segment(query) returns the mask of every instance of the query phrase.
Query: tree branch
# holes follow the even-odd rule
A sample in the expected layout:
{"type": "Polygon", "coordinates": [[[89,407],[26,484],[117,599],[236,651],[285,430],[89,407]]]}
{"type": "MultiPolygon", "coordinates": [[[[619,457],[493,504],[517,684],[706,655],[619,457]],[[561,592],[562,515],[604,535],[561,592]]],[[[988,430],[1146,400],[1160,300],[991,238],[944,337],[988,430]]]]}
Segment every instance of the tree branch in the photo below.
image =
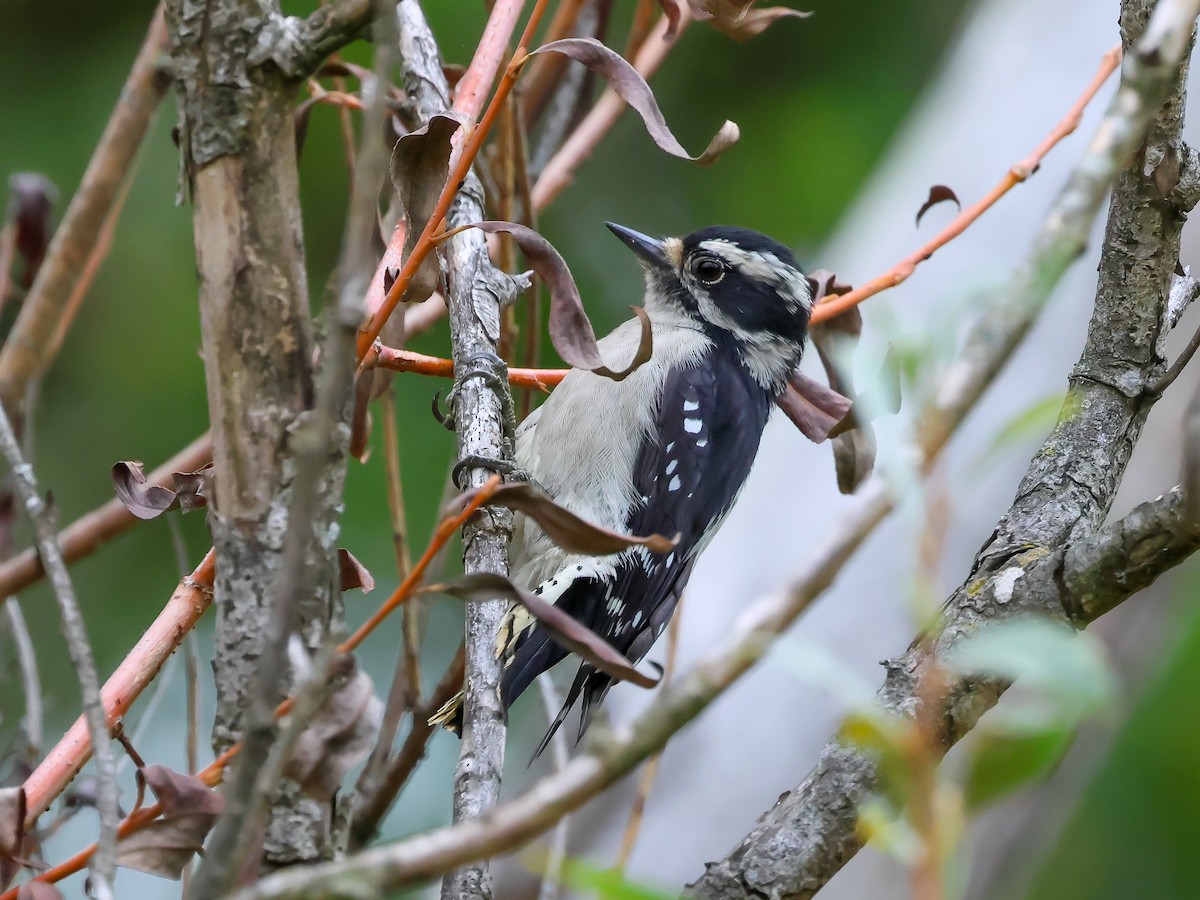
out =
{"type": "Polygon", "coordinates": [[[274,58],[283,70],[299,80],[305,78],[317,70],[327,57],[358,37],[371,21],[372,0],[337,0],[319,7],[301,22],[290,16],[281,23],[281,29],[288,37],[274,53],[274,58]]]}
{"type": "MultiPolygon", "coordinates": [[[[274,5],[251,0],[167,0],[167,10],[180,111],[180,140],[185,180],[192,193],[202,344],[217,482],[208,517],[218,564],[214,586],[217,616],[214,664],[218,708],[212,735],[215,752],[225,750],[241,736],[271,617],[271,604],[288,564],[283,548],[297,477],[297,461],[289,437],[314,403],[313,347],[299,195],[293,113],[296,80],[276,64],[271,54],[282,45],[274,5]]],[[[302,583],[318,587],[295,598],[305,645],[314,653],[329,625],[340,619],[340,598],[334,590],[337,503],[323,503],[307,526],[311,540],[302,558],[302,583]]],[[[264,857],[280,864],[321,857],[326,850],[323,815],[317,804],[286,784],[278,794],[264,846],[264,857]]],[[[330,459],[325,490],[340,498],[339,467],[330,459]]]]}
{"type": "MultiPolygon", "coordinates": [[[[1029,612],[1081,620],[1068,576],[1056,549],[1081,542],[1102,523],[1156,393],[1152,390],[1164,370],[1162,347],[1183,212],[1165,200],[1152,174],[1153,161],[1179,146],[1183,99],[1181,62],[1188,47],[1200,3],[1163,1],[1147,26],[1149,3],[1126,1],[1122,19],[1123,38],[1128,49],[1122,83],[1091,146],[1050,211],[1031,257],[1012,284],[999,311],[1019,310],[1031,293],[1044,294],[1085,246],[1088,228],[1110,181],[1128,166],[1149,127],[1144,153],[1117,179],[1102,258],[1096,306],[1083,356],[1070,377],[1070,395],[1058,424],[1034,459],[1012,506],[978,556],[967,579],[945,605],[937,638],[915,644],[904,656],[886,663],[887,678],[879,693],[880,703],[895,712],[914,716],[931,694],[921,690],[922,675],[939,655],[989,621],[1029,612]],[[1054,594],[1036,593],[1030,573],[1056,574],[1063,575],[1054,594]]],[[[827,744],[810,776],[775,805],[745,839],[692,886],[694,896],[706,898],[810,897],[859,849],[858,807],[877,787],[878,774],[872,757],[835,739],[827,744]]],[[[946,693],[942,712],[929,717],[944,724],[944,750],[968,731],[1003,691],[1003,685],[957,683],[946,693]]],[[[1100,612],[1129,595],[1132,583],[1112,586],[1119,593],[1085,603],[1100,612]]],[[[924,440],[937,440],[945,426],[932,416],[919,431],[924,440]]],[[[1149,561],[1157,573],[1177,561],[1165,544],[1162,558],[1149,561]]],[[[957,379],[952,368],[943,394],[954,392],[957,379]]],[[[1007,339],[1019,339],[1026,329],[1017,329],[1007,339]]],[[[961,389],[962,402],[974,403],[961,389]]]]}

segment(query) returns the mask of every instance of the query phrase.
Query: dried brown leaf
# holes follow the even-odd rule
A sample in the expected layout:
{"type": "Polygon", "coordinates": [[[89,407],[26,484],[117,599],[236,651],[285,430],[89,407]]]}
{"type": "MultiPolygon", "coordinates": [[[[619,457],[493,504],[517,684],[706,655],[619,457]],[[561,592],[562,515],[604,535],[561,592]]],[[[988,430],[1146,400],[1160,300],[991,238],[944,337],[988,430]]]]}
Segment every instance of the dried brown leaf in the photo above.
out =
{"type": "Polygon", "coordinates": [[[210,482],[213,475],[213,466],[210,464],[191,472],[178,472],[172,473],[180,511],[185,514],[195,509],[206,506],[211,493],[210,482]]]}
{"type": "Polygon", "coordinates": [[[140,770],[144,780],[152,788],[162,808],[161,818],[119,840],[117,862],[120,866],[175,880],[179,879],[184,868],[196,854],[202,851],[204,840],[223,808],[223,798],[197,777],[180,773],[159,764],[140,770]]]}
{"type": "Polygon", "coordinates": [[[140,770],[144,779],[154,792],[162,808],[162,816],[167,817],[189,814],[207,814],[215,816],[222,812],[224,805],[223,798],[196,776],[180,773],[162,765],[151,765],[140,770]]]}
{"type": "MultiPolygon", "coordinates": [[[[451,139],[462,125],[460,120],[449,115],[441,114],[432,117],[425,126],[400,138],[393,151],[391,164],[393,181],[399,194],[407,223],[403,258],[407,260],[433,212],[449,175],[449,161],[452,149],[451,139]]],[[[440,273],[437,255],[430,253],[425,257],[402,297],[404,303],[420,302],[428,298],[437,287],[440,273]]]]}
{"type": "Polygon", "coordinates": [[[117,865],[176,881],[181,878],[183,870],[196,854],[202,852],[204,841],[217,816],[205,814],[192,814],[158,819],[118,841],[117,865]]]}
{"type": "Polygon", "coordinates": [[[373,422],[369,406],[371,401],[376,395],[376,386],[388,383],[387,379],[379,375],[375,369],[367,369],[355,377],[350,427],[351,433],[348,450],[352,457],[362,463],[366,462],[370,452],[369,440],[373,422]]]}
{"type": "Polygon", "coordinates": [[[18,283],[26,290],[30,287],[45,256],[53,231],[51,220],[53,207],[58,197],[58,190],[52,182],[40,173],[14,173],[9,180],[9,200],[6,221],[15,224],[15,246],[25,262],[25,268],[18,283]]]}
{"type": "Polygon", "coordinates": [[[111,471],[112,484],[118,498],[134,516],[144,520],[154,519],[163,512],[178,507],[177,493],[167,487],[147,482],[143,462],[135,460],[128,460],[114,464],[111,471]]]}
{"type": "Polygon", "coordinates": [[[813,13],[785,7],[767,7],[769,8],[748,10],[738,18],[732,19],[714,16],[712,22],[715,28],[738,42],[744,42],[760,34],[781,18],[809,18],[813,13]]]}
{"type": "Polygon", "coordinates": [[[943,202],[953,202],[961,211],[961,203],[952,189],[945,185],[938,184],[931,187],[927,198],[916,214],[916,225],[919,226],[923,215],[933,206],[943,202]]]}
{"type": "MultiPolygon", "coordinates": [[[[855,307],[811,329],[811,336],[826,372],[831,388],[845,397],[855,397],[853,382],[840,363],[855,347],[861,334],[862,323],[861,312],[855,307]]],[[[846,494],[853,493],[873,471],[876,449],[874,433],[868,421],[856,416],[852,429],[840,431],[831,439],[839,490],[846,494]]]]}
{"type": "Polygon", "coordinates": [[[530,265],[547,286],[551,297],[549,332],[554,347],[565,362],[572,366],[618,381],[622,380],[650,358],[653,349],[651,325],[645,310],[633,308],[641,322],[642,330],[637,353],[626,368],[615,370],[606,365],[600,353],[593,328],[587,316],[577,287],[565,261],[549,241],[528,227],[511,222],[487,221],[471,225],[489,233],[507,233],[513,237],[530,265]]]}
{"type": "Polygon", "coordinates": [[[729,120],[725,122],[704,151],[698,156],[689,155],[670,130],[651,89],[634,67],[619,54],[594,38],[576,37],[551,42],[540,47],[529,55],[551,52],[561,53],[578,62],[605,78],[609,85],[641,118],[648,133],[660,149],[673,156],[691,161],[703,166],[711,165],[723,152],[736,143],[740,135],[737,125],[729,120]]]}
{"type": "Polygon", "coordinates": [[[194,472],[183,472],[171,473],[176,486],[175,490],[147,480],[142,461],[129,460],[115,463],[110,471],[114,490],[117,496],[130,512],[137,517],[146,520],[155,518],[168,510],[179,508],[184,513],[206,505],[209,492],[208,482],[212,475],[211,465],[194,472]]]}
{"type": "Polygon", "coordinates": [[[368,569],[349,551],[343,548],[338,548],[338,555],[340,574],[340,588],[343,592],[358,588],[364,593],[370,592],[375,586],[374,580],[368,569]]]}
{"type": "Polygon", "coordinates": [[[337,669],[332,692],[299,736],[284,770],[286,776],[298,782],[306,793],[319,800],[328,800],[335,794],[348,772],[369,755],[375,744],[383,716],[383,703],[375,694],[372,679],[358,668],[352,656],[345,654],[334,663],[337,669]]]}
{"type": "Polygon", "coordinates": [[[792,376],[787,390],[775,402],[803,434],[814,443],[820,443],[829,438],[831,434],[845,419],[852,406],[851,400],[797,370],[792,376]]]}
{"type": "MultiPolygon", "coordinates": [[[[642,537],[622,534],[590,523],[554,502],[547,494],[530,484],[515,483],[503,485],[496,489],[484,506],[502,506],[524,513],[534,520],[554,543],[569,552],[593,555],[606,555],[620,552],[634,546],[643,546],[655,553],[667,553],[676,546],[676,541],[657,534],[642,537]]],[[[470,491],[458,497],[451,505],[448,513],[454,513],[465,507],[479,491],[470,491]]]]}
{"type": "Polygon", "coordinates": [[[464,576],[452,582],[428,587],[426,591],[443,593],[468,601],[479,601],[501,598],[507,599],[519,604],[544,626],[561,646],[579,656],[592,666],[616,679],[630,682],[644,688],[653,688],[660,679],[640,673],[625,657],[599,636],[561,609],[514,585],[507,577],[492,573],[476,573],[464,576]]]}
{"type": "Polygon", "coordinates": [[[816,269],[805,277],[813,291],[813,305],[820,303],[826,296],[846,294],[852,290],[852,286],[840,281],[836,273],[823,269],[816,269]]]}

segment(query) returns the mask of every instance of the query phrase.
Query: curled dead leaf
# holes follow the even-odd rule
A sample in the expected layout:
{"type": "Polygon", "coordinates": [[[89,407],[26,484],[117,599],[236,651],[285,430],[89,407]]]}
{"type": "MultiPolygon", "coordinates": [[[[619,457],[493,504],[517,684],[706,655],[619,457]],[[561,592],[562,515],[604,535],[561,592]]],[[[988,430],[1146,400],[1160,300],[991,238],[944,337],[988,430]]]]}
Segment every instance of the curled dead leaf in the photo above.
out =
{"type": "Polygon", "coordinates": [[[334,662],[333,690],[298,737],[283,773],[300,784],[305,793],[319,800],[327,801],[336,793],[347,773],[369,755],[375,744],[383,718],[384,704],[375,694],[372,679],[358,668],[353,657],[345,653],[334,662]]]}
{"type": "MultiPolygon", "coordinates": [[[[523,513],[533,519],[554,543],[569,552],[593,555],[606,555],[620,552],[633,546],[642,546],[655,553],[667,553],[676,546],[676,541],[657,534],[646,536],[625,535],[590,523],[558,504],[541,490],[530,484],[517,483],[501,485],[483,506],[503,506],[523,513]]],[[[452,503],[447,513],[452,514],[464,508],[477,494],[479,490],[463,493],[452,503]]]]}
{"type": "Polygon", "coordinates": [[[177,507],[177,497],[174,491],[164,486],[147,482],[144,470],[144,464],[138,460],[127,460],[114,464],[111,471],[112,484],[118,498],[134,516],[146,520],[155,518],[163,512],[177,507]]]}
{"type": "Polygon", "coordinates": [[[515,585],[507,577],[493,573],[477,573],[461,577],[453,582],[429,586],[423,591],[443,593],[467,601],[481,601],[499,598],[507,599],[520,605],[542,625],[561,646],[579,656],[592,666],[618,680],[626,681],[645,688],[655,687],[660,679],[640,673],[626,657],[592,631],[558,607],[515,585]]]}
{"type": "Polygon", "coordinates": [[[961,203],[952,189],[945,185],[938,184],[931,186],[928,197],[919,209],[916,215],[916,225],[919,226],[922,218],[927,211],[935,205],[944,202],[953,202],[961,211],[961,203]]]}
{"type": "Polygon", "coordinates": [[[343,548],[338,548],[338,555],[340,578],[340,588],[343,592],[355,589],[361,589],[364,594],[370,592],[375,586],[374,580],[368,569],[349,551],[343,548]]]}
{"type": "Polygon", "coordinates": [[[549,335],[556,350],[569,365],[618,381],[622,380],[650,358],[653,348],[652,328],[648,316],[641,308],[633,308],[641,323],[641,337],[633,360],[623,369],[611,369],[600,354],[594,330],[587,316],[576,284],[562,256],[545,238],[528,227],[510,222],[486,221],[464,227],[476,227],[488,233],[507,233],[513,237],[529,264],[546,285],[550,293],[549,335]]]}
{"type": "Polygon", "coordinates": [[[725,122],[703,152],[697,156],[690,155],[671,132],[650,87],[632,65],[619,54],[594,38],[576,37],[554,41],[537,48],[530,56],[551,52],[560,53],[584,65],[604,78],[612,89],[640,116],[649,135],[659,148],[670,155],[705,166],[713,164],[719,156],[738,141],[740,133],[736,124],[730,121],[725,122]]]}
{"type": "Polygon", "coordinates": [[[147,481],[142,461],[128,460],[113,464],[111,471],[112,484],[117,497],[134,516],[144,520],[153,519],[168,510],[179,508],[184,512],[207,505],[208,481],[211,476],[212,466],[207,466],[194,472],[172,473],[172,479],[175,484],[174,490],[162,484],[147,481]]]}
{"type": "MultiPolygon", "coordinates": [[[[402,205],[407,223],[403,258],[407,260],[433,212],[449,175],[449,162],[452,149],[451,139],[462,125],[460,120],[447,114],[432,116],[425,126],[400,138],[393,151],[391,165],[392,177],[402,205]]],[[[437,287],[440,273],[437,256],[431,253],[426,256],[405,291],[402,302],[411,303],[426,300],[437,287]]]]}
{"type": "Polygon", "coordinates": [[[851,400],[797,370],[792,376],[787,390],[775,402],[803,434],[814,443],[820,443],[827,439],[836,428],[843,423],[852,406],[851,400]]]}
{"type": "Polygon", "coordinates": [[[748,9],[737,19],[730,19],[714,16],[712,22],[715,28],[738,42],[744,42],[760,34],[781,18],[809,18],[813,13],[785,7],[769,7],[761,9],[748,9]]]}
{"type": "Polygon", "coordinates": [[[852,286],[840,281],[836,273],[823,269],[818,269],[805,276],[813,293],[813,298],[812,302],[814,306],[822,301],[828,296],[834,296],[847,293],[852,290],[852,286]]]}
{"type": "Polygon", "coordinates": [[[165,766],[157,765],[143,768],[140,773],[158,798],[162,811],[160,817],[143,828],[129,834],[118,841],[117,865],[178,881],[184,868],[196,854],[202,851],[205,839],[223,808],[223,798],[197,777],[176,772],[165,766]]]}
{"type": "MultiPolygon", "coordinates": [[[[856,415],[853,405],[845,417],[845,425],[831,430],[832,446],[839,490],[846,494],[853,493],[871,474],[875,464],[876,444],[873,429],[865,416],[856,415]]],[[[845,397],[856,397],[854,387],[848,371],[847,358],[857,344],[861,334],[862,320],[860,311],[855,307],[811,329],[811,337],[820,357],[831,387],[845,397]]]]}

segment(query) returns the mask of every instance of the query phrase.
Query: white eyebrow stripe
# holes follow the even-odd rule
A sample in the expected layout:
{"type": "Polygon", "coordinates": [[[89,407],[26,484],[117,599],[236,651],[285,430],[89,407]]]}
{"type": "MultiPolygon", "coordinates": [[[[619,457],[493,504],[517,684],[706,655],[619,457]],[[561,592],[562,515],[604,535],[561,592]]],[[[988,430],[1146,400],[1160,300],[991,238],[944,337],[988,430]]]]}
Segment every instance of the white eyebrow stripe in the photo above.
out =
{"type": "Polygon", "coordinates": [[[748,275],[761,281],[770,281],[786,289],[788,293],[806,308],[811,308],[812,290],[806,279],[790,265],[769,251],[763,250],[750,253],[735,243],[724,239],[710,239],[701,242],[697,247],[718,256],[748,275]]]}

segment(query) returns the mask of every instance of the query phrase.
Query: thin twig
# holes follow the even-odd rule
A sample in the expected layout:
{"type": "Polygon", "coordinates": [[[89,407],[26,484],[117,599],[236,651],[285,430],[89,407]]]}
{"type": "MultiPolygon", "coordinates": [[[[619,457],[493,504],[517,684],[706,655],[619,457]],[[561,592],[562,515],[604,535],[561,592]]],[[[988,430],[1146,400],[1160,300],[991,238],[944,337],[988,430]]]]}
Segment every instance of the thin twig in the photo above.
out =
{"type": "Polygon", "coordinates": [[[833,318],[874,295],[903,283],[919,265],[930,258],[939,249],[957,237],[1010,190],[1027,179],[1037,170],[1045,156],[1061,141],[1077,129],[1084,109],[1120,64],[1122,48],[1118,45],[1105,53],[1098,70],[1084,92],[1060,121],[1028,157],[1011,167],[1001,180],[980,200],[960,212],[950,224],[934,238],[883,274],[845,294],[830,296],[813,310],[811,322],[815,325],[833,318]]]}
{"type": "Polygon", "coordinates": [[[10,596],[4,603],[6,616],[14,644],[21,677],[24,700],[24,714],[21,721],[21,727],[25,737],[25,745],[22,755],[23,759],[35,760],[40,757],[43,740],[43,719],[41,683],[37,665],[36,652],[17,599],[10,596]]]}
{"type": "MultiPolygon", "coordinates": [[[[661,764],[662,751],[653,755],[647,762],[642,774],[614,866],[618,871],[624,871],[635,846],[643,820],[646,804],[661,764]]],[[[678,654],[684,598],[681,597],[668,628],[668,637],[665,662],[661,682],[664,687],[669,683],[674,673],[678,654]]]]}
{"type": "MultiPolygon", "coordinates": [[[[558,900],[567,855],[570,824],[570,816],[564,815],[556,824],[550,839],[549,849],[542,869],[538,900],[558,900]]],[[[544,673],[537,680],[539,694],[548,722],[553,722],[562,705],[562,700],[549,673],[544,673]]],[[[561,729],[552,737],[550,745],[553,773],[561,773],[569,763],[570,757],[566,734],[561,729]]]]}
{"type": "MultiPolygon", "coordinates": [[[[459,152],[451,158],[451,172],[432,214],[388,292],[382,305],[358,336],[358,357],[363,358],[379,335],[391,314],[403,296],[422,261],[434,247],[434,241],[459,191],[459,187],[467,179],[474,161],[486,140],[503,104],[514,86],[547,0],[535,0],[535,5],[511,60],[479,122],[469,132],[469,136],[459,152]]],[[[523,4],[518,0],[498,0],[493,7],[492,18],[512,15],[513,26],[509,28],[499,46],[504,46],[515,27],[515,14],[523,4]]],[[[477,54],[495,49],[485,34],[477,54]]],[[[461,113],[460,101],[467,95],[461,84],[455,102],[455,110],[461,113]]]]}
{"type": "Polygon", "coordinates": [[[92,864],[93,886],[96,896],[104,900],[112,897],[112,885],[116,867],[116,831],[119,817],[116,763],[101,699],[99,681],[84,621],[48,509],[39,492],[32,468],[23,458],[18,439],[7,414],[0,407],[0,451],[10,468],[15,488],[33,525],[38,551],[49,577],[59,609],[62,629],[80,688],[83,712],[92,745],[95,749],[97,778],[97,807],[100,819],[98,850],[92,864]]]}
{"type": "Polygon", "coordinates": [[[74,285],[46,346],[44,356],[50,359],[56,358],[69,330],[101,267],[110,253],[116,228],[137,172],[137,161],[135,157],[120,189],[106,215],[100,230],[74,285]]]}
{"type": "MultiPolygon", "coordinates": [[[[360,796],[373,795],[388,763],[395,738],[403,715],[416,709],[421,693],[419,621],[416,606],[419,598],[415,598],[402,609],[401,630],[402,638],[376,744],[355,785],[355,793],[360,796]]],[[[394,551],[400,580],[404,581],[412,567],[408,549],[407,532],[402,484],[400,473],[399,444],[394,397],[390,386],[381,398],[383,424],[385,472],[389,509],[392,521],[394,551]]]]}
{"type": "MultiPolygon", "coordinates": [[[[453,378],[455,373],[453,360],[430,356],[412,351],[395,349],[376,343],[364,362],[367,367],[376,367],[399,372],[409,372],[440,377],[453,378]]],[[[508,379],[511,385],[548,392],[549,388],[559,383],[569,370],[563,369],[540,369],[508,368],[508,379]]]]}
{"type": "Polygon", "coordinates": [[[465,649],[461,645],[452,662],[427,699],[414,710],[411,720],[411,727],[400,750],[390,762],[377,788],[371,792],[362,794],[355,812],[351,832],[351,847],[359,850],[375,837],[385,816],[418,765],[425,756],[428,742],[437,728],[429,723],[430,717],[462,689],[465,666],[465,649]]]}

